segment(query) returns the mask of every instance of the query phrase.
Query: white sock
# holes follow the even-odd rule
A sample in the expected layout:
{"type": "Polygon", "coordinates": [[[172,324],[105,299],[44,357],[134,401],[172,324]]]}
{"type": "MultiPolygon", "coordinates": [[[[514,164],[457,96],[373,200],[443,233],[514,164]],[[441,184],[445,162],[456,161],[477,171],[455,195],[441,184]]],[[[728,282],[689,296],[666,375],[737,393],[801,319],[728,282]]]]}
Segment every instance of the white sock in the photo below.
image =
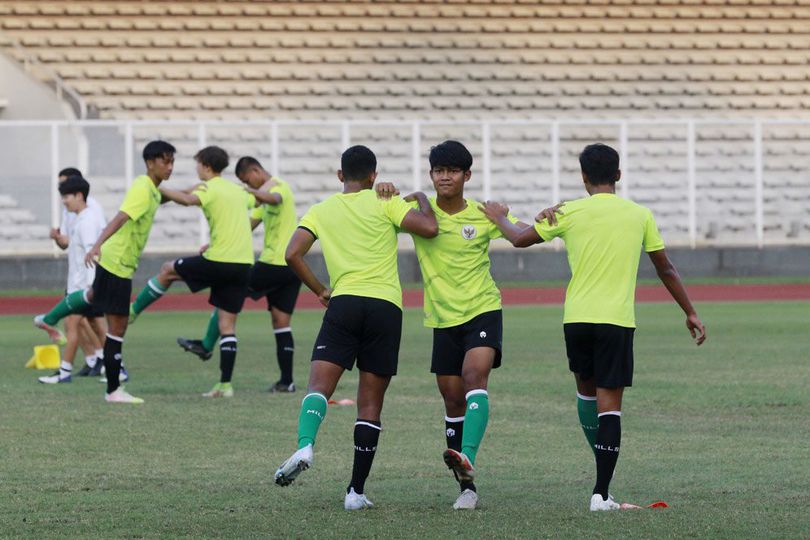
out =
{"type": "Polygon", "coordinates": [[[87,366],[91,368],[94,368],[96,364],[99,359],[96,355],[85,356],[85,361],[87,366]]]}
{"type": "Polygon", "coordinates": [[[64,360],[60,361],[59,375],[61,379],[67,376],[71,375],[72,369],[72,364],[64,360]]]}

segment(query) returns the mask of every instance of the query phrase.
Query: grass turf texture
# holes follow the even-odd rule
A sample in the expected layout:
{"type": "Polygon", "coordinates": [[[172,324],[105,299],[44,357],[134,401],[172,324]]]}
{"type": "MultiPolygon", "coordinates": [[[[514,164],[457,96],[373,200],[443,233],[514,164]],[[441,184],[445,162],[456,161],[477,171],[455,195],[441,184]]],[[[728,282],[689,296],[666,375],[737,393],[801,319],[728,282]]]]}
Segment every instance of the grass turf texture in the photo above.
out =
{"type": "MultiPolygon", "coordinates": [[[[377,506],[369,511],[345,513],[341,500],[351,472],[353,407],[330,407],[319,436],[314,466],[288,488],[277,488],[271,479],[277,465],[295,449],[297,410],[304,393],[274,396],[263,391],[276,378],[275,349],[267,313],[247,312],[239,321],[239,348],[232,400],[206,400],[199,396],[218,380],[217,357],[204,364],[174,345],[175,335],[199,335],[207,321],[205,313],[144,313],[127,337],[123,354],[133,379],[127,388],[147,401],[142,407],[104,404],[102,384],[86,379],[48,387],[36,383],[37,373],[22,367],[33,345],[43,341],[27,317],[3,317],[0,322],[4,361],[0,365],[0,501],[1,536],[54,537],[426,537],[560,537],[583,538],[638,537],[803,537],[810,528],[806,490],[810,482],[809,363],[806,333],[810,303],[711,304],[699,306],[711,338],[702,349],[692,346],[675,305],[638,305],[635,387],[626,394],[621,458],[611,490],[619,500],[642,504],[663,498],[672,508],[593,515],[586,510],[593,482],[593,459],[577,422],[573,383],[564,359],[560,306],[508,308],[505,312],[505,361],[491,378],[492,416],[478,459],[480,511],[460,513],[450,509],[458,488],[440,459],[444,444],[443,408],[428,367],[431,337],[416,309],[406,311],[399,373],[386,398],[379,452],[365,491],[377,506]]],[[[307,311],[295,314],[296,381],[305,386],[309,355],[322,313],[307,311]]],[[[357,377],[355,371],[344,377],[334,397],[354,398],[357,377]]]]}

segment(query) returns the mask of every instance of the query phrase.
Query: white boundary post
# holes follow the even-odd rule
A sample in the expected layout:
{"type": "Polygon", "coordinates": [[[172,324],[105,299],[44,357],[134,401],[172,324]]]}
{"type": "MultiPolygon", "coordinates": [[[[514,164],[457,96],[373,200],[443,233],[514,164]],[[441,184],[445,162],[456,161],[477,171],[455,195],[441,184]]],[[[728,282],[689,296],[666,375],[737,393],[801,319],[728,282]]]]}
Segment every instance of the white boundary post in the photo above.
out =
{"type": "Polygon", "coordinates": [[[696,212],[696,172],[695,147],[696,141],[695,124],[693,120],[687,121],[687,181],[688,213],[688,224],[690,245],[692,249],[696,248],[697,233],[696,212]]]}
{"type": "Polygon", "coordinates": [[[758,248],[762,248],[764,243],[764,187],[762,125],[761,120],[757,119],[754,122],[754,131],[753,135],[754,141],[755,195],[755,223],[757,243],[758,248]]]}
{"type": "Polygon", "coordinates": [[[280,176],[280,167],[279,160],[280,156],[279,139],[279,127],[277,121],[272,121],[270,128],[270,153],[271,161],[270,172],[272,176],[280,176]]]}
{"type": "Polygon", "coordinates": [[[125,126],[124,141],[125,148],[124,149],[124,167],[125,185],[127,190],[129,189],[134,178],[134,143],[133,128],[132,124],[128,122],[125,126]]]}
{"type": "Polygon", "coordinates": [[[421,126],[419,122],[415,121],[412,125],[411,133],[412,139],[411,143],[412,159],[412,183],[413,191],[419,191],[421,186],[420,159],[421,126]]]}
{"type": "MultiPolygon", "coordinates": [[[[58,180],[59,166],[59,126],[55,123],[50,125],[51,161],[51,181],[49,184],[51,187],[51,195],[50,199],[51,203],[51,228],[56,228],[60,226],[60,203],[61,199],[58,189],[59,184],[58,180]]],[[[51,242],[53,256],[57,257],[59,253],[58,247],[55,242],[51,242]]]]}
{"type": "Polygon", "coordinates": [[[490,124],[487,122],[482,122],[482,152],[483,186],[483,199],[486,201],[491,199],[491,186],[492,182],[491,173],[491,135],[490,124]]]}
{"type": "MultiPolygon", "coordinates": [[[[201,247],[209,241],[207,222],[204,215],[201,211],[200,214],[198,223],[199,225],[199,241],[201,247]]],[[[197,126],[197,137],[198,149],[202,149],[206,146],[207,136],[205,123],[201,122],[197,126]]]]}
{"type": "Polygon", "coordinates": [[[620,125],[620,139],[619,143],[620,149],[620,167],[622,172],[622,176],[619,183],[620,193],[623,198],[628,198],[630,190],[628,183],[629,183],[629,173],[630,169],[628,143],[628,125],[627,121],[622,121],[620,125]]]}
{"type": "Polygon", "coordinates": [[[341,143],[342,145],[341,152],[346,149],[351,145],[350,125],[349,121],[343,121],[341,124],[341,143]]]}

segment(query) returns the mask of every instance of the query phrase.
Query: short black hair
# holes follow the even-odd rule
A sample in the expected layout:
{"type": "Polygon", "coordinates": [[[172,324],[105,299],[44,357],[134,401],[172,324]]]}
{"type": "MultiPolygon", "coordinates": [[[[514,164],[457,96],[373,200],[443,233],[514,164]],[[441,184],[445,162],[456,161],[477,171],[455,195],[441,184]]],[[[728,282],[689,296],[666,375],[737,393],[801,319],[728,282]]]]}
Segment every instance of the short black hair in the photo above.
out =
{"type": "Polygon", "coordinates": [[[58,173],[57,177],[63,177],[67,178],[72,176],[76,176],[83,177],[82,173],[76,168],[72,167],[68,167],[63,169],[58,173]]]}
{"type": "Polygon", "coordinates": [[[194,155],[194,159],[201,164],[210,168],[213,172],[218,173],[222,172],[229,165],[229,160],[227,152],[223,149],[217,146],[209,146],[200,150],[194,155]]]}
{"type": "Polygon", "coordinates": [[[158,140],[147,143],[143,150],[143,157],[144,161],[153,160],[159,158],[165,158],[168,156],[173,156],[176,152],[175,147],[166,141],[158,140]]]}
{"type": "Polygon", "coordinates": [[[438,167],[457,167],[465,171],[471,170],[473,161],[473,157],[467,148],[460,142],[453,140],[446,140],[440,144],[431,148],[429,156],[429,161],[431,168],[438,167]]]}
{"type": "Polygon", "coordinates": [[[241,178],[242,174],[246,172],[251,168],[256,167],[264,169],[258,160],[250,156],[244,156],[239,159],[236,164],[235,168],[235,172],[236,176],[241,178]]]}
{"type": "Polygon", "coordinates": [[[80,175],[71,175],[59,185],[59,191],[61,195],[81,193],[86,201],[89,193],[90,187],[89,183],[80,175]]]}
{"type": "Polygon", "coordinates": [[[587,176],[589,183],[594,185],[607,184],[615,184],[618,178],[619,166],[619,155],[616,150],[609,146],[601,143],[587,145],[579,156],[579,160],[582,172],[587,176]]]}
{"type": "Polygon", "coordinates": [[[341,168],[343,175],[345,181],[364,181],[369,179],[376,170],[377,164],[377,160],[375,154],[368,147],[361,145],[355,145],[344,151],[341,157],[341,168]]]}

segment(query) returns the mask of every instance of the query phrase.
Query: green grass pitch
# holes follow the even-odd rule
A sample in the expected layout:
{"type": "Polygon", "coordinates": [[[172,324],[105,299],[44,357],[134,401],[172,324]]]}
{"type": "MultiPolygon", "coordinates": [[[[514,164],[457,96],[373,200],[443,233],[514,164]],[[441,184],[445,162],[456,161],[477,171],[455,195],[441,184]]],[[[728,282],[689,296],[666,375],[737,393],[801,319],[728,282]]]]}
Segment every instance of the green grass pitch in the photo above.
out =
{"type": "MultiPolygon", "coordinates": [[[[132,377],[128,390],[146,400],[145,406],[114,406],[103,403],[103,384],[85,378],[54,387],[37,384],[37,372],[22,368],[33,347],[45,336],[31,326],[29,316],[0,318],[0,537],[154,538],[158,537],[429,538],[658,538],[709,537],[713,538],[808,537],[810,516],[806,506],[810,481],[810,325],[810,303],[711,304],[698,306],[710,336],[704,348],[693,347],[676,306],[651,304],[638,306],[635,387],[626,392],[621,456],[611,490],[618,500],[641,504],[663,499],[671,508],[593,515],[586,510],[593,482],[593,460],[577,422],[573,382],[564,359],[560,306],[506,308],[504,366],[491,375],[492,415],[477,463],[482,509],[464,514],[450,509],[458,488],[440,459],[444,445],[442,404],[428,369],[431,339],[418,310],[406,310],[399,374],[393,381],[383,411],[383,434],[366,491],[376,508],[347,514],[341,504],[351,470],[353,407],[330,407],[318,439],[314,466],[288,488],[278,488],[272,479],[276,466],[295,449],[297,411],[303,393],[273,396],[263,391],[276,378],[275,347],[266,312],[246,312],[240,319],[234,399],[210,401],[199,396],[218,380],[217,357],[205,364],[175,346],[174,336],[200,334],[208,314],[146,312],[127,335],[124,356],[132,377]]],[[[305,387],[309,356],[322,312],[305,310],[294,315],[297,384],[305,387]]],[[[354,398],[357,381],[355,371],[344,376],[335,398],[354,398]]]]}

